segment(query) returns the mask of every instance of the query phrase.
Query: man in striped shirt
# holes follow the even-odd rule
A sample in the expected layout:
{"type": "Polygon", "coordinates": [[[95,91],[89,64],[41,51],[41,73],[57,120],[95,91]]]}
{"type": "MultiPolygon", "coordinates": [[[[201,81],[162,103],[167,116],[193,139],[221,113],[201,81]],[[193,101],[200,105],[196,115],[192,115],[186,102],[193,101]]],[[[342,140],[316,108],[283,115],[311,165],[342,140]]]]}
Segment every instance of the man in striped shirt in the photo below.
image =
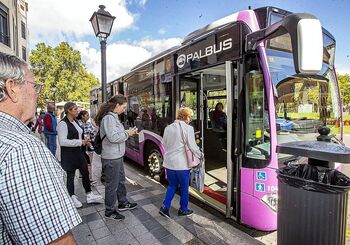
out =
{"type": "Polygon", "coordinates": [[[76,244],[70,230],[81,222],[81,218],[70,199],[63,181],[64,171],[45,145],[38,138],[31,134],[29,128],[25,126],[34,116],[38,96],[42,85],[35,82],[33,74],[30,72],[28,64],[17,57],[0,53],[0,211],[0,244],[47,244],[53,242],[57,244],[76,244]]]}

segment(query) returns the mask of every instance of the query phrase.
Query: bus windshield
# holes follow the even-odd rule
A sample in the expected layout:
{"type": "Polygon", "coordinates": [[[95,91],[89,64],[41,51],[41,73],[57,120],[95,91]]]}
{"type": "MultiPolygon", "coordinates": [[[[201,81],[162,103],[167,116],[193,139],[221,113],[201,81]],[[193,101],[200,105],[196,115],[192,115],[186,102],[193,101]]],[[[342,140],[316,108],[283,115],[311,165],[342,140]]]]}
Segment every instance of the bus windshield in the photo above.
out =
{"type": "Polygon", "coordinates": [[[320,126],[325,125],[331,129],[331,134],[339,134],[340,107],[336,79],[334,75],[333,68],[328,62],[324,62],[321,71],[317,75],[309,76],[303,76],[295,74],[293,58],[291,53],[278,50],[266,49],[271,78],[274,86],[277,131],[277,139],[279,143],[303,140],[315,140],[319,134],[317,130],[320,126]]]}

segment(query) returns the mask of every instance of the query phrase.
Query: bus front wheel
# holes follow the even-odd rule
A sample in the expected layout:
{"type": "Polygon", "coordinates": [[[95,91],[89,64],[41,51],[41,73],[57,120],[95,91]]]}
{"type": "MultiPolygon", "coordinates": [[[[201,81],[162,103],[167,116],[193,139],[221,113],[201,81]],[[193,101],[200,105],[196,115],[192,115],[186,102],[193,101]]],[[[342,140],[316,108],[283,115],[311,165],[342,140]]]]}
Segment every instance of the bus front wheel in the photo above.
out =
{"type": "Polygon", "coordinates": [[[164,178],[164,171],[162,166],[163,164],[163,158],[161,153],[159,149],[154,143],[150,143],[147,148],[148,148],[145,159],[146,161],[146,168],[149,173],[153,179],[157,181],[162,182],[164,178]]]}

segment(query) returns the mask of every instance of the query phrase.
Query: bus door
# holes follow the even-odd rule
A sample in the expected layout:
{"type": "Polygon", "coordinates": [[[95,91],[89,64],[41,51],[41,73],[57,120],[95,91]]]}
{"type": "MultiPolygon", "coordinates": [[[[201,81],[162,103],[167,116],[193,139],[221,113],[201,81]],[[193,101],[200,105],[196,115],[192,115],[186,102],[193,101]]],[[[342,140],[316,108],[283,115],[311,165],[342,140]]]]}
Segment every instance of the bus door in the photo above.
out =
{"type": "Polygon", "coordinates": [[[227,63],[197,71],[180,75],[180,106],[186,106],[192,109],[194,113],[191,124],[195,130],[197,143],[205,155],[205,183],[204,198],[206,202],[230,216],[232,215],[232,200],[236,200],[234,190],[236,190],[232,184],[232,178],[233,170],[231,157],[232,141],[232,114],[233,110],[232,87],[232,79],[234,72],[232,62],[225,62],[227,63]]]}

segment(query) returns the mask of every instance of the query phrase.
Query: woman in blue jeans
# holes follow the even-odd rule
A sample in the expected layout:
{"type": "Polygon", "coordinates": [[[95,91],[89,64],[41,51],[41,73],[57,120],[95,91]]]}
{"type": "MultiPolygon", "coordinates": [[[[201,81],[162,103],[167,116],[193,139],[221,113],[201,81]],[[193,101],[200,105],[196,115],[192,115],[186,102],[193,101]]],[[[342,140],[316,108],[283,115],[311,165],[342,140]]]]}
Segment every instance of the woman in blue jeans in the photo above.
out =
{"type": "Polygon", "coordinates": [[[188,166],[185,148],[185,143],[189,147],[193,154],[200,158],[202,157],[202,153],[197,145],[195,141],[194,131],[193,127],[189,125],[193,111],[189,108],[185,107],[179,109],[177,112],[177,119],[171,124],[166,127],[164,133],[162,143],[164,145],[165,151],[163,165],[166,169],[168,184],[167,190],[163,204],[159,212],[164,217],[170,218],[169,210],[171,205],[172,200],[178,187],[180,188],[180,208],[178,211],[178,216],[189,216],[194,212],[188,208],[189,190],[190,169],[188,166]]]}

